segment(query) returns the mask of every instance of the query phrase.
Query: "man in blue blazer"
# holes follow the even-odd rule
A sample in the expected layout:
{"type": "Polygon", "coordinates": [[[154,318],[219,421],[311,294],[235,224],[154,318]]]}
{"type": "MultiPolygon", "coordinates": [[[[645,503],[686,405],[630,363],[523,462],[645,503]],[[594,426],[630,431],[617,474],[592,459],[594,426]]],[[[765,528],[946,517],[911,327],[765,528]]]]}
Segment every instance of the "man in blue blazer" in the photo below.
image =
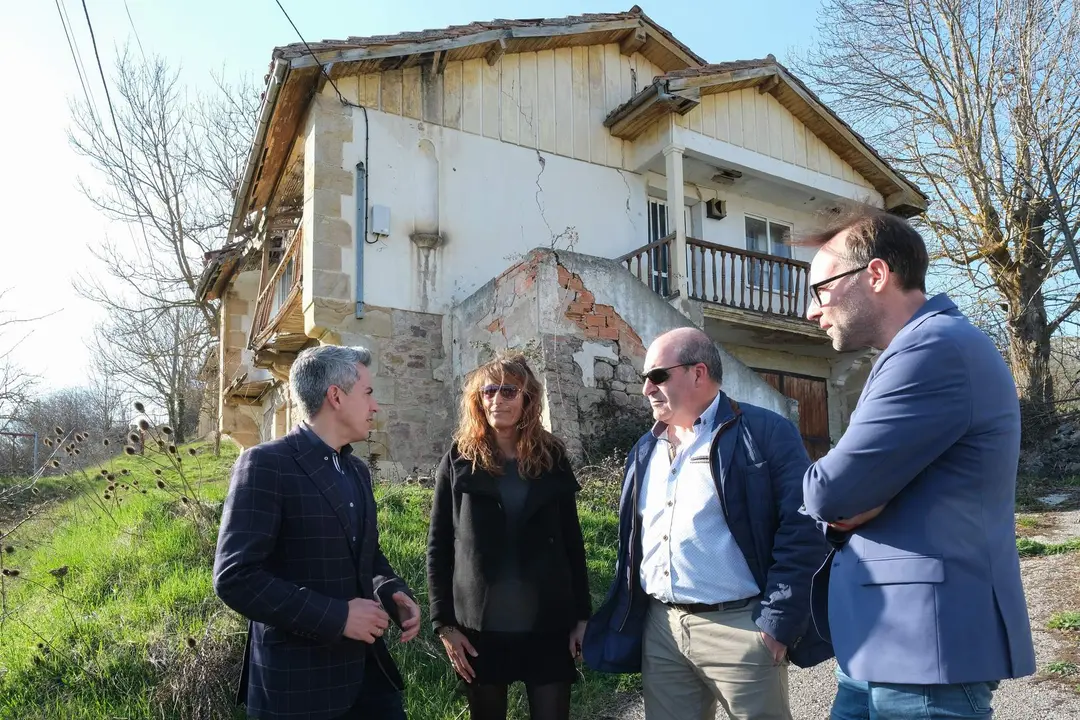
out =
{"type": "Polygon", "coordinates": [[[839,687],[831,718],[896,720],[991,716],[991,698],[999,680],[1032,674],[1036,666],[1015,541],[1014,506],[1020,435],[1019,403],[1010,371],[987,335],[969,323],[944,294],[927,299],[924,286],[929,257],[922,237],[903,219],[873,208],[858,205],[823,231],[802,242],[820,248],[811,264],[808,318],[821,324],[838,352],[870,347],[881,350],[845,433],[834,449],[807,469],[803,483],[805,510],[820,522],[835,550],[813,581],[813,618],[820,632],[831,638],[839,665],[839,687]]]}
{"type": "Polygon", "coordinates": [[[679,720],[714,717],[718,702],[732,720],[791,720],[787,678],[788,662],[805,667],[827,660],[833,652],[809,624],[810,579],[829,551],[812,519],[801,513],[801,480],[810,460],[794,423],[772,411],[731,400],[721,389],[723,371],[718,350],[705,333],[695,328],[681,328],[659,336],[646,354],[643,392],[650,401],[656,423],[637,443],[627,459],[620,510],[620,538],[615,577],[605,603],[589,621],[582,650],[585,661],[596,670],[620,673],[641,671],[647,720],[679,720]]]}
{"type": "Polygon", "coordinates": [[[366,439],[378,406],[372,394],[369,350],[327,345],[305,349],[295,360],[290,371],[291,392],[306,420],[284,437],[247,449],[236,462],[223,511],[214,570],[214,589],[225,604],[249,619],[248,641],[241,676],[239,701],[246,701],[248,715],[261,720],[311,720],[405,720],[402,698],[403,681],[382,638],[391,621],[400,626],[404,643],[419,632],[420,611],[408,586],[394,571],[380,547],[370,472],[352,453],[351,443],[366,439]]]}

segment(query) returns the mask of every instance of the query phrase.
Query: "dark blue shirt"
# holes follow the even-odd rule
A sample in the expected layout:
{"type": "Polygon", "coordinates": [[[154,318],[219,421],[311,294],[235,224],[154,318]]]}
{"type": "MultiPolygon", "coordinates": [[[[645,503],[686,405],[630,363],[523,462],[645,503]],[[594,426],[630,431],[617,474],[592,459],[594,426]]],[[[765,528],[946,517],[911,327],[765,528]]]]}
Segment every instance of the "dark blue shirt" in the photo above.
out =
{"type": "Polygon", "coordinates": [[[337,487],[346,505],[346,510],[350,515],[352,535],[350,538],[355,548],[362,536],[362,528],[365,509],[364,495],[360,487],[360,481],[349,457],[353,452],[352,446],[347,444],[339,452],[325,443],[305,421],[298,425],[315,446],[326,453],[325,458],[332,463],[340,478],[337,487]]]}

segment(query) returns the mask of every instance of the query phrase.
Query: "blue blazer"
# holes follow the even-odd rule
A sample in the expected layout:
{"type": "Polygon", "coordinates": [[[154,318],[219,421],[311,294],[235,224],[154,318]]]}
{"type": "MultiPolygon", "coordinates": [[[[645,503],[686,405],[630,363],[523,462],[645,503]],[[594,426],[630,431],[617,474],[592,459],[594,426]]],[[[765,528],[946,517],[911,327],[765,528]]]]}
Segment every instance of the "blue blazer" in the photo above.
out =
{"type": "Polygon", "coordinates": [[[831,638],[841,669],[855,680],[907,684],[969,683],[1020,677],[1035,672],[1033,645],[1015,541],[1015,488],[1020,440],[1020,414],[1015,385],[1006,364],[987,336],[968,322],[945,295],[928,300],[882,352],[870,374],[848,428],[836,447],[807,470],[803,484],[806,510],[819,521],[834,522],[885,505],[879,516],[847,534],[826,531],[838,549],[814,579],[813,616],[820,631],[831,638]]]}
{"type": "Polygon", "coordinates": [[[400,690],[404,683],[381,637],[372,645],[342,637],[351,598],[377,599],[396,624],[399,618],[391,595],[399,591],[413,595],[394,571],[380,549],[375,504],[368,468],[351,454],[341,454],[342,460],[351,463],[359,477],[364,511],[359,528],[338,487],[342,479],[323,449],[298,428],[282,438],[248,448],[235,463],[222,517],[213,575],[214,589],[225,604],[250,620],[238,700],[246,702],[248,715],[264,720],[300,717],[321,720],[340,717],[354,706],[366,672],[381,672],[400,690]]]}
{"type": "MultiPolygon", "coordinates": [[[[735,405],[722,392],[712,431],[710,468],[728,525],[764,597],[752,612],[755,622],[765,632],[788,647],[790,662],[806,668],[832,657],[832,649],[810,624],[809,595],[812,575],[828,554],[828,546],[811,518],[801,512],[801,479],[810,462],[798,430],[790,421],[773,412],[749,404],[735,405]]],[[[640,583],[641,531],[637,500],[656,439],[650,431],[640,438],[628,456],[620,505],[619,546],[614,579],[604,603],[588,623],[582,650],[583,660],[595,670],[618,673],[640,672],[643,629],[649,600],[640,583]]]]}

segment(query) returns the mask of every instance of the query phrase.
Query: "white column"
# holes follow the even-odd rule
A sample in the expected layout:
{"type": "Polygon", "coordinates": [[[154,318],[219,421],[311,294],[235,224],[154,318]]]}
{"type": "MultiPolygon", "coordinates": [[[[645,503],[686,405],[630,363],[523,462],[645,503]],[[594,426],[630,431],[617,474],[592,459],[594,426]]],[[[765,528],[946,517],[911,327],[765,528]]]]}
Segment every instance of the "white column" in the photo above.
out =
{"type": "Polygon", "coordinates": [[[687,229],[685,225],[683,163],[684,147],[680,145],[670,145],[664,148],[669,231],[673,226],[675,234],[675,240],[672,248],[670,262],[670,286],[672,293],[677,292],[683,297],[687,296],[686,280],[687,276],[687,229]]]}

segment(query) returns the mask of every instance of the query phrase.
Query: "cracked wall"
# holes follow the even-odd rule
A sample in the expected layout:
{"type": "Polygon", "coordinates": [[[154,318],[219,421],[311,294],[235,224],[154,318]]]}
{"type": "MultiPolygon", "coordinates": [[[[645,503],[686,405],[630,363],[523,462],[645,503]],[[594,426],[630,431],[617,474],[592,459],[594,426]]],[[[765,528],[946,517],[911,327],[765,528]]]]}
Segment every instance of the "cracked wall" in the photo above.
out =
{"type": "MultiPolygon", "coordinates": [[[[640,417],[645,405],[640,376],[648,343],[667,330],[691,325],[690,321],[612,261],[564,251],[536,249],[454,308],[449,318],[454,386],[458,388],[464,375],[491,357],[493,351],[528,348],[530,358],[546,389],[545,421],[550,430],[561,437],[579,462],[592,439],[605,430],[599,406],[616,415],[622,407],[628,417],[640,417]]],[[[760,405],[792,417],[793,404],[721,347],[725,373],[724,389],[735,399],[760,405]]],[[[640,433],[647,431],[650,421],[642,419],[640,433]]]]}
{"type": "MultiPolygon", "coordinates": [[[[367,137],[370,202],[390,209],[390,234],[370,238],[364,249],[364,299],[377,305],[443,314],[537,247],[569,249],[603,257],[618,257],[648,242],[644,177],[640,175],[376,110],[368,110],[371,137],[367,137]],[[419,248],[411,239],[430,225],[432,193],[419,188],[437,185],[437,213],[440,244],[434,249],[419,248]],[[437,172],[437,183],[430,182],[428,171],[437,172]]],[[[365,125],[361,112],[353,114],[351,139],[343,142],[342,167],[350,168],[365,160],[365,125]]],[[[352,216],[343,217],[351,228],[352,216]]],[[[354,198],[344,195],[346,206],[354,198]]]]}

